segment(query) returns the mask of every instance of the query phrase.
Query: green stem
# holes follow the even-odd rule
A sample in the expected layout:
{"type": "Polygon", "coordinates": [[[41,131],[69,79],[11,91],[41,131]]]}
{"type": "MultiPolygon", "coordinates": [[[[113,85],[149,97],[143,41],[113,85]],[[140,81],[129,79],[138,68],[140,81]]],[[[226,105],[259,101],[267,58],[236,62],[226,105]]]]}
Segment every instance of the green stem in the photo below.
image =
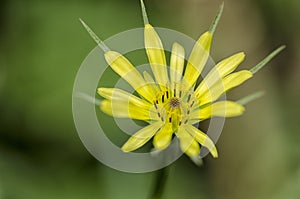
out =
{"type": "Polygon", "coordinates": [[[162,199],[162,198],[166,183],[169,171],[168,167],[165,167],[165,168],[158,170],[155,174],[155,180],[153,184],[153,189],[152,191],[149,199],[162,199]]]}

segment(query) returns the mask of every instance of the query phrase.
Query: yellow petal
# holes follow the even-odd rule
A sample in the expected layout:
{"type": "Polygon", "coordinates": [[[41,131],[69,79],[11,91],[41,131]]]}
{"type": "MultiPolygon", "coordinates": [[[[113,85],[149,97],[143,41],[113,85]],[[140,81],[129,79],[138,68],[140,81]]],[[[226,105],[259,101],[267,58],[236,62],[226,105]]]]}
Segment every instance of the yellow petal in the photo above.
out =
{"type": "Polygon", "coordinates": [[[161,122],[156,122],[154,123],[149,125],[143,128],[130,137],[126,143],[122,146],[122,150],[125,152],[129,152],[137,149],[144,145],[147,142],[156,134],[163,125],[163,123],[161,122]]]}
{"type": "Polygon", "coordinates": [[[185,58],[185,53],[184,49],[180,44],[176,43],[174,43],[172,48],[172,52],[170,62],[170,75],[171,83],[176,82],[174,83],[178,83],[181,81],[182,77],[183,70],[184,66],[185,58]]]}
{"type": "Polygon", "coordinates": [[[244,112],[245,108],[241,105],[235,102],[229,101],[221,101],[219,102],[213,103],[213,104],[197,110],[194,110],[190,115],[190,119],[198,119],[202,120],[210,118],[215,116],[222,117],[233,117],[241,115],[244,112]]]}
{"type": "Polygon", "coordinates": [[[195,138],[197,142],[198,142],[203,146],[209,149],[210,152],[214,158],[216,158],[218,157],[218,153],[216,148],[212,140],[204,133],[198,129],[191,125],[184,125],[183,128],[185,128],[188,133],[193,137],[195,138]]]}
{"type": "Polygon", "coordinates": [[[154,137],[153,144],[156,149],[162,150],[166,148],[170,143],[172,139],[173,130],[172,128],[172,124],[170,123],[166,123],[154,137]]]}
{"type": "Polygon", "coordinates": [[[194,84],[198,78],[202,71],[206,63],[209,56],[210,48],[212,40],[212,34],[209,32],[205,32],[199,39],[195,45],[191,53],[187,64],[186,69],[184,76],[184,81],[188,84],[188,88],[191,88],[194,84]]]}
{"type": "Polygon", "coordinates": [[[115,72],[121,76],[124,79],[142,96],[149,101],[153,100],[154,95],[152,91],[146,83],[142,76],[141,75],[131,63],[123,56],[119,53],[114,51],[109,51],[105,53],[105,58],[107,62],[115,72]]]}
{"type": "Polygon", "coordinates": [[[198,97],[198,98],[200,102],[200,106],[205,104],[210,103],[216,100],[224,93],[233,88],[238,86],[253,76],[251,72],[247,70],[244,70],[230,74],[222,79],[222,81],[217,83],[210,89],[205,92],[199,96],[198,97]]]}
{"type": "Polygon", "coordinates": [[[229,58],[223,60],[216,65],[208,74],[200,84],[196,90],[195,91],[195,95],[198,96],[207,91],[207,89],[212,87],[215,83],[222,80],[222,78],[234,71],[244,59],[245,58],[245,54],[243,52],[239,52],[241,53],[238,53],[229,57],[229,58]]]}
{"type": "Polygon", "coordinates": [[[151,88],[153,91],[155,96],[159,91],[160,93],[160,89],[159,88],[151,76],[148,72],[144,71],[143,74],[144,78],[146,82],[151,88]]]}
{"type": "Polygon", "coordinates": [[[130,118],[140,120],[154,120],[153,116],[155,116],[155,114],[150,114],[150,110],[147,110],[125,101],[111,100],[103,100],[100,105],[100,109],[105,113],[112,116],[122,118],[130,118]]]}
{"type": "Polygon", "coordinates": [[[166,60],[164,51],[163,46],[160,39],[158,35],[154,29],[150,24],[146,24],[145,26],[144,33],[145,44],[146,52],[148,56],[149,62],[154,75],[157,82],[160,86],[161,88],[165,88],[168,83],[168,75],[166,65],[166,60]]]}
{"type": "Polygon", "coordinates": [[[152,105],[146,101],[139,98],[123,90],[116,88],[98,88],[98,90],[97,90],[99,95],[107,99],[115,101],[122,101],[130,103],[142,108],[146,109],[150,109],[152,105]]]}
{"type": "Polygon", "coordinates": [[[192,157],[194,157],[200,154],[200,147],[196,140],[189,134],[183,126],[180,126],[178,130],[177,135],[180,141],[180,146],[181,150],[189,156],[192,157]]]}

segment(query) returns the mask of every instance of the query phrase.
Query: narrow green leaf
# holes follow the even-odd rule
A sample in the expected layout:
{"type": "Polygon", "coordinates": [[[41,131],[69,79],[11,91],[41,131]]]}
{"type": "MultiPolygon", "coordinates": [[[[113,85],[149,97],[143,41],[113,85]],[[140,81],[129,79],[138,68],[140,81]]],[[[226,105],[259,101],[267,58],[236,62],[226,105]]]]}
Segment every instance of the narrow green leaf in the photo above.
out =
{"type": "Polygon", "coordinates": [[[75,97],[79,98],[86,101],[87,102],[88,102],[95,105],[100,106],[101,102],[102,101],[94,97],[87,94],[81,92],[77,92],[76,94],[75,92],[75,97]]]}
{"type": "Polygon", "coordinates": [[[254,74],[260,70],[262,68],[270,61],[286,47],[287,46],[282,45],[284,46],[282,46],[278,48],[269,55],[259,63],[250,70],[250,72],[252,72],[254,74]]]}
{"type": "Polygon", "coordinates": [[[221,3],[223,4],[221,4],[214,20],[209,29],[209,33],[210,31],[213,35],[214,33],[216,28],[221,17],[223,10],[224,6],[224,2],[221,3]]]}
{"type": "Polygon", "coordinates": [[[143,17],[144,25],[149,24],[149,21],[147,15],[145,6],[143,0],[140,0],[141,4],[142,12],[143,17]]]}
{"type": "Polygon", "coordinates": [[[237,101],[235,101],[239,104],[244,105],[248,104],[248,103],[253,101],[257,99],[262,97],[265,93],[264,91],[260,91],[256,92],[245,97],[237,101]]]}
{"type": "Polygon", "coordinates": [[[98,37],[92,30],[83,20],[79,18],[80,21],[84,27],[93,39],[104,52],[107,52],[111,50],[106,46],[102,40],[98,38],[98,37]]]}

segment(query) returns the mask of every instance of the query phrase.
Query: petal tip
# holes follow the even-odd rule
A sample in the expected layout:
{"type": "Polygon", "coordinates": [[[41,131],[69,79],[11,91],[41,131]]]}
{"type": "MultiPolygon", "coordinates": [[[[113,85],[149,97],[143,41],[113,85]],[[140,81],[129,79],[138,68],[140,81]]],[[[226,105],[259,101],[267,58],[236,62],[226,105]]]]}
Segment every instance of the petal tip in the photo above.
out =
{"type": "Polygon", "coordinates": [[[101,93],[103,93],[103,89],[105,88],[97,88],[97,92],[101,97],[101,93]]]}
{"type": "Polygon", "coordinates": [[[125,153],[130,153],[131,151],[127,149],[122,149],[124,148],[120,149],[125,153]]]}
{"type": "Polygon", "coordinates": [[[246,110],[244,106],[241,105],[241,113],[245,112],[245,110],[246,110]]]}
{"type": "Polygon", "coordinates": [[[216,151],[216,154],[212,154],[213,156],[213,158],[218,158],[218,153],[216,151]]]}
{"type": "Polygon", "coordinates": [[[128,141],[130,140],[127,140],[123,145],[121,148],[121,150],[125,153],[127,153],[133,151],[133,150],[128,141]]]}
{"type": "Polygon", "coordinates": [[[211,149],[211,153],[213,157],[214,158],[218,158],[218,152],[216,147],[214,147],[211,149]]]}
{"type": "Polygon", "coordinates": [[[238,55],[244,58],[245,58],[246,55],[245,52],[241,52],[239,53],[238,54],[238,55]]]}

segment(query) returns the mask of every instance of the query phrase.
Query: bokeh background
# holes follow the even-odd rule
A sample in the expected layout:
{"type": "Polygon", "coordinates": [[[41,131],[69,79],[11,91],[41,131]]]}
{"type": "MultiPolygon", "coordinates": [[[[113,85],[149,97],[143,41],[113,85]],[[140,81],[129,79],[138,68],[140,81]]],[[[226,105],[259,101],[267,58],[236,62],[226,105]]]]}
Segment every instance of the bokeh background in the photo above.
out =
{"type": "MultiPolygon", "coordinates": [[[[76,74],[82,61],[95,45],[77,19],[82,17],[103,39],[125,30],[142,26],[142,19],[138,0],[67,0],[63,1],[53,0],[1,0],[0,5],[0,177],[0,199],[86,199],[146,199],[151,191],[155,173],[139,174],[129,174],[113,170],[96,161],[86,150],[78,137],[72,118],[72,89],[76,74]]],[[[164,195],[165,199],[197,198],[230,199],[251,198],[300,199],[300,126],[299,122],[300,78],[300,28],[300,0],[225,0],[225,9],[214,38],[212,49],[212,57],[217,61],[238,51],[245,51],[247,58],[240,68],[251,68],[273,50],[284,43],[288,47],[252,79],[229,94],[230,99],[238,99],[250,93],[260,90],[266,91],[266,96],[247,105],[247,110],[242,117],[227,120],[223,133],[217,144],[220,154],[218,160],[207,156],[202,167],[195,166],[187,157],[183,156],[171,166],[164,195]]],[[[150,20],[153,25],[173,29],[184,33],[195,39],[208,28],[221,2],[217,0],[145,0],[150,20]]],[[[109,77],[106,84],[110,84],[109,77]]]]}

